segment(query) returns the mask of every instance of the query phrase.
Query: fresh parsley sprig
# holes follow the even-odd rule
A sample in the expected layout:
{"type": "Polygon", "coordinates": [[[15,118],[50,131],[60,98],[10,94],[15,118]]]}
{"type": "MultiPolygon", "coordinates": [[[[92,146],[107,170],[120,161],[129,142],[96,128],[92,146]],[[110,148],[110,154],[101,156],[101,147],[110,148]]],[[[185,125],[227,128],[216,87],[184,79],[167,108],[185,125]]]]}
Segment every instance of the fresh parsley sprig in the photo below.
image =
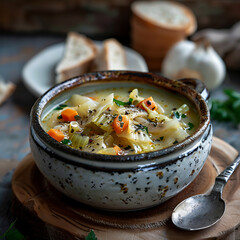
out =
{"type": "Polygon", "coordinates": [[[189,132],[190,131],[194,128],[194,124],[190,122],[188,124],[189,129],[188,127],[189,132]]]}
{"type": "Polygon", "coordinates": [[[97,240],[96,236],[93,230],[91,230],[87,236],[86,235],[85,240],[97,240]]]}
{"type": "Polygon", "coordinates": [[[14,226],[17,220],[17,219],[13,222],[12,222],[7,230],[4,234],[0,236],[0,239],[5,240],[25,240],[25,237],[14,227],[16,226],[14,226]]]}
{"type": "Polygon", "coordinates": [[[60,142],[63,144],[67,145],[71,145],[72,143],[73,142],[69,139],[64,139],[60,142]]]}
{"type": "Polygon", "coordinates": [[[136,127],[135,132],[139,130],[145,131],[143,130],[145,130],[147,134],[149,134],[148,129],[148,127],[141,124],[137,124],[135,125],[136,127]]]}
{"type": "Polygon", "coordinates": [[[113,97],[113,101],[116,105],[121,106],[130,106],[132,104],[133,100],[132,97],[131,99],[130,97],[128,102],[123,102],[114,98],[113,97]]]}
{"type": "Polygon", "coordinates": [[[54,110],[61,110],[66,107],[69,106],[65,104],[61,104],[57,106],[54,110]]]}
{"type": "Polygon", "coordinates": [[[178,121],[180,119],[180,115],[178,111],[174,111],[173,114],[178,121]]]}
{"type": "Polygon", "coordinates": [[[237,125],[238,124],[240,123],[240,93],[234,90],[228,89],[226,89],[223,91],[227,98],[223,101],[216,100],[212,100],[211,117],[214,120],[225,122],[231,122],[237,125]]]}

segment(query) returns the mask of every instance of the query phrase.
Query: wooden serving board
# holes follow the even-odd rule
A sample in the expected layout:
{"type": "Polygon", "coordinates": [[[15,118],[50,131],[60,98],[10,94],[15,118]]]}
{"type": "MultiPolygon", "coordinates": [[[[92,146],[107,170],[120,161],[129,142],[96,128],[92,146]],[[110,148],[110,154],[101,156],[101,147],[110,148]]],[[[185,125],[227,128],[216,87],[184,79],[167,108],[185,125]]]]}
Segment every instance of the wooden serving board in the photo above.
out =
{"type": "Polygon", "coordinates": [[[239,169],[237,169],[228,182],[224,190],[223,197],[226,203],[226,210],[222,219],[214,226],[205,230],[190,232],[178,229],[173,225],[170,219],[172,211],[177,204],[186,198],[193,195],[209,192],[215,180],[215,178],[237,155],[237,151],[231,146],[219,139],[213,137],[213,144],[211,152],[202,170],[196,179],[184,190],[176,196],[162,204],[153,208],[134,212],[113,212],[101,211],[76,202],[64,196],[50,185],[39,171],[30,153],[18,166],[14,174],[12,181],[12,187],[15,198],[13,206],[13,211],[19,220],[18,223],[23,232],[30,234],[33,239],[49,239],[53,240],[70,239],[84,239],[92,228],[98,240],[116,240],[131,239],[138,240],[181,239],[185,240],[218,238],[233,231],[240,223],[240,178],[239,169]]]}

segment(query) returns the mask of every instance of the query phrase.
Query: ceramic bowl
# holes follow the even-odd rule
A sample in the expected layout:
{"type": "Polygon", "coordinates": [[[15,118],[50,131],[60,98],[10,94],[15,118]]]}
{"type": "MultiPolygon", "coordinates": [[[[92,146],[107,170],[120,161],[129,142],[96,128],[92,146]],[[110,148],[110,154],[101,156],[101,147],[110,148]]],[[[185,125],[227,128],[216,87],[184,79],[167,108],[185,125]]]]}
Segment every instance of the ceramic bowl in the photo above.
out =
{"type": "MultiPolygon", "coordinates": [[[[55,86],[38,99],[34,105],[31,112],[30,141],[31,150],[37,166],[48,181],[57,189],[69,197],[85,204],[98,208],[107,210],[120,211],[137,210],[155,206],[163,202],[172,197],[181,191],[192,182],[199,173],[203,166],[210,151],[212,138],[212,130],[209,111],[206,102],[200,93],[192,89],[193,86],[199,88],[199,84],[194,80],[173,81],[155,74],[138,72],[122,71],[106,71],[87,74],[69,80],[55,86]],[[160,88],[164,88],[183,95],[189,99],[194,104],[200,115],[200,124],[195,133],[181,142],[163,150],[140,154],[120,156],[104,155],[80,151],[71,148],[56,141],[47,134],[43,129],[41,125],[41,120],[48,111],[66,100],[74,93],[82,93],[91,90],[127,86],[155,89],[160,88]]],[[[205,99],[207,96],[206,91],[200,85],[200,89],[205,99]]]]}

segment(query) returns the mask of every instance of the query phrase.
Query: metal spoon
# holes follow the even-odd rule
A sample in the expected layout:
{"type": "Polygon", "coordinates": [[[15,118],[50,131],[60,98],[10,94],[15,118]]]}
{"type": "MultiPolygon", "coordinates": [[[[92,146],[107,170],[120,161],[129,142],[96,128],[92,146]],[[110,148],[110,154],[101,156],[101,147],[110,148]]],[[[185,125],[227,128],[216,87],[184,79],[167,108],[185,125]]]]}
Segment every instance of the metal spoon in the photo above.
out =
{"type": "Polygon", "coordinates": [[[215,183],[211,192],[210,195],[204,194],[193,196],[183,201],[174,208],[172,215],[172,222],[179,228],[192,231],[195,230],[199,230],[207,228],[213,225],[219,221],[223,215],[225,210],[225,203],[222,197],[222,192],[225,185],[229,179],[232,174],[240,163],[240,155],[238,155],[234,161],[223,171],[216,177],[215,183]]]}

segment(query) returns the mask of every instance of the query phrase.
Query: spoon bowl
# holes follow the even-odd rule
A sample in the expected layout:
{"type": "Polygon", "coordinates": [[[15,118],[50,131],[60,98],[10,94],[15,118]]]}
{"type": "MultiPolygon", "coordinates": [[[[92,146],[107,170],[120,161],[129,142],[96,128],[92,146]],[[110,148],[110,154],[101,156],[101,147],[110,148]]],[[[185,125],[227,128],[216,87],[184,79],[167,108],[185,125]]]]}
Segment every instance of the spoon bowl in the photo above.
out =
{"type": "Polygon", "coordinates": [[[204,229],[214,225],[216,223],[221,219],[224,213],[225,209],[225,203],[222,197],[222,192],[225,185],[229,179],[232,174],[240,163],[240,156],[238,155],[234,161],[224,170],[216,177],[215,183],[211,192],[209,195],[205,194],[200,195],[196,195],[186,199],[176,206],[172,214],[172,221],[174,225],[181,229],[187,230],[191,231],[204,229]]]}
{"type": "Polygon", "coordinates": [[[223,199],[213,194],[207,195],[201,194],[203,195],[197,195],[189,198],[180,203],[174,210],[172,216],[172,220],[174,224],[178,227],[182,229],[189,230],[199,230],[204,229],[213,225],[219,221],[223,215],[225,210],[225,203],[223,199]]]}

